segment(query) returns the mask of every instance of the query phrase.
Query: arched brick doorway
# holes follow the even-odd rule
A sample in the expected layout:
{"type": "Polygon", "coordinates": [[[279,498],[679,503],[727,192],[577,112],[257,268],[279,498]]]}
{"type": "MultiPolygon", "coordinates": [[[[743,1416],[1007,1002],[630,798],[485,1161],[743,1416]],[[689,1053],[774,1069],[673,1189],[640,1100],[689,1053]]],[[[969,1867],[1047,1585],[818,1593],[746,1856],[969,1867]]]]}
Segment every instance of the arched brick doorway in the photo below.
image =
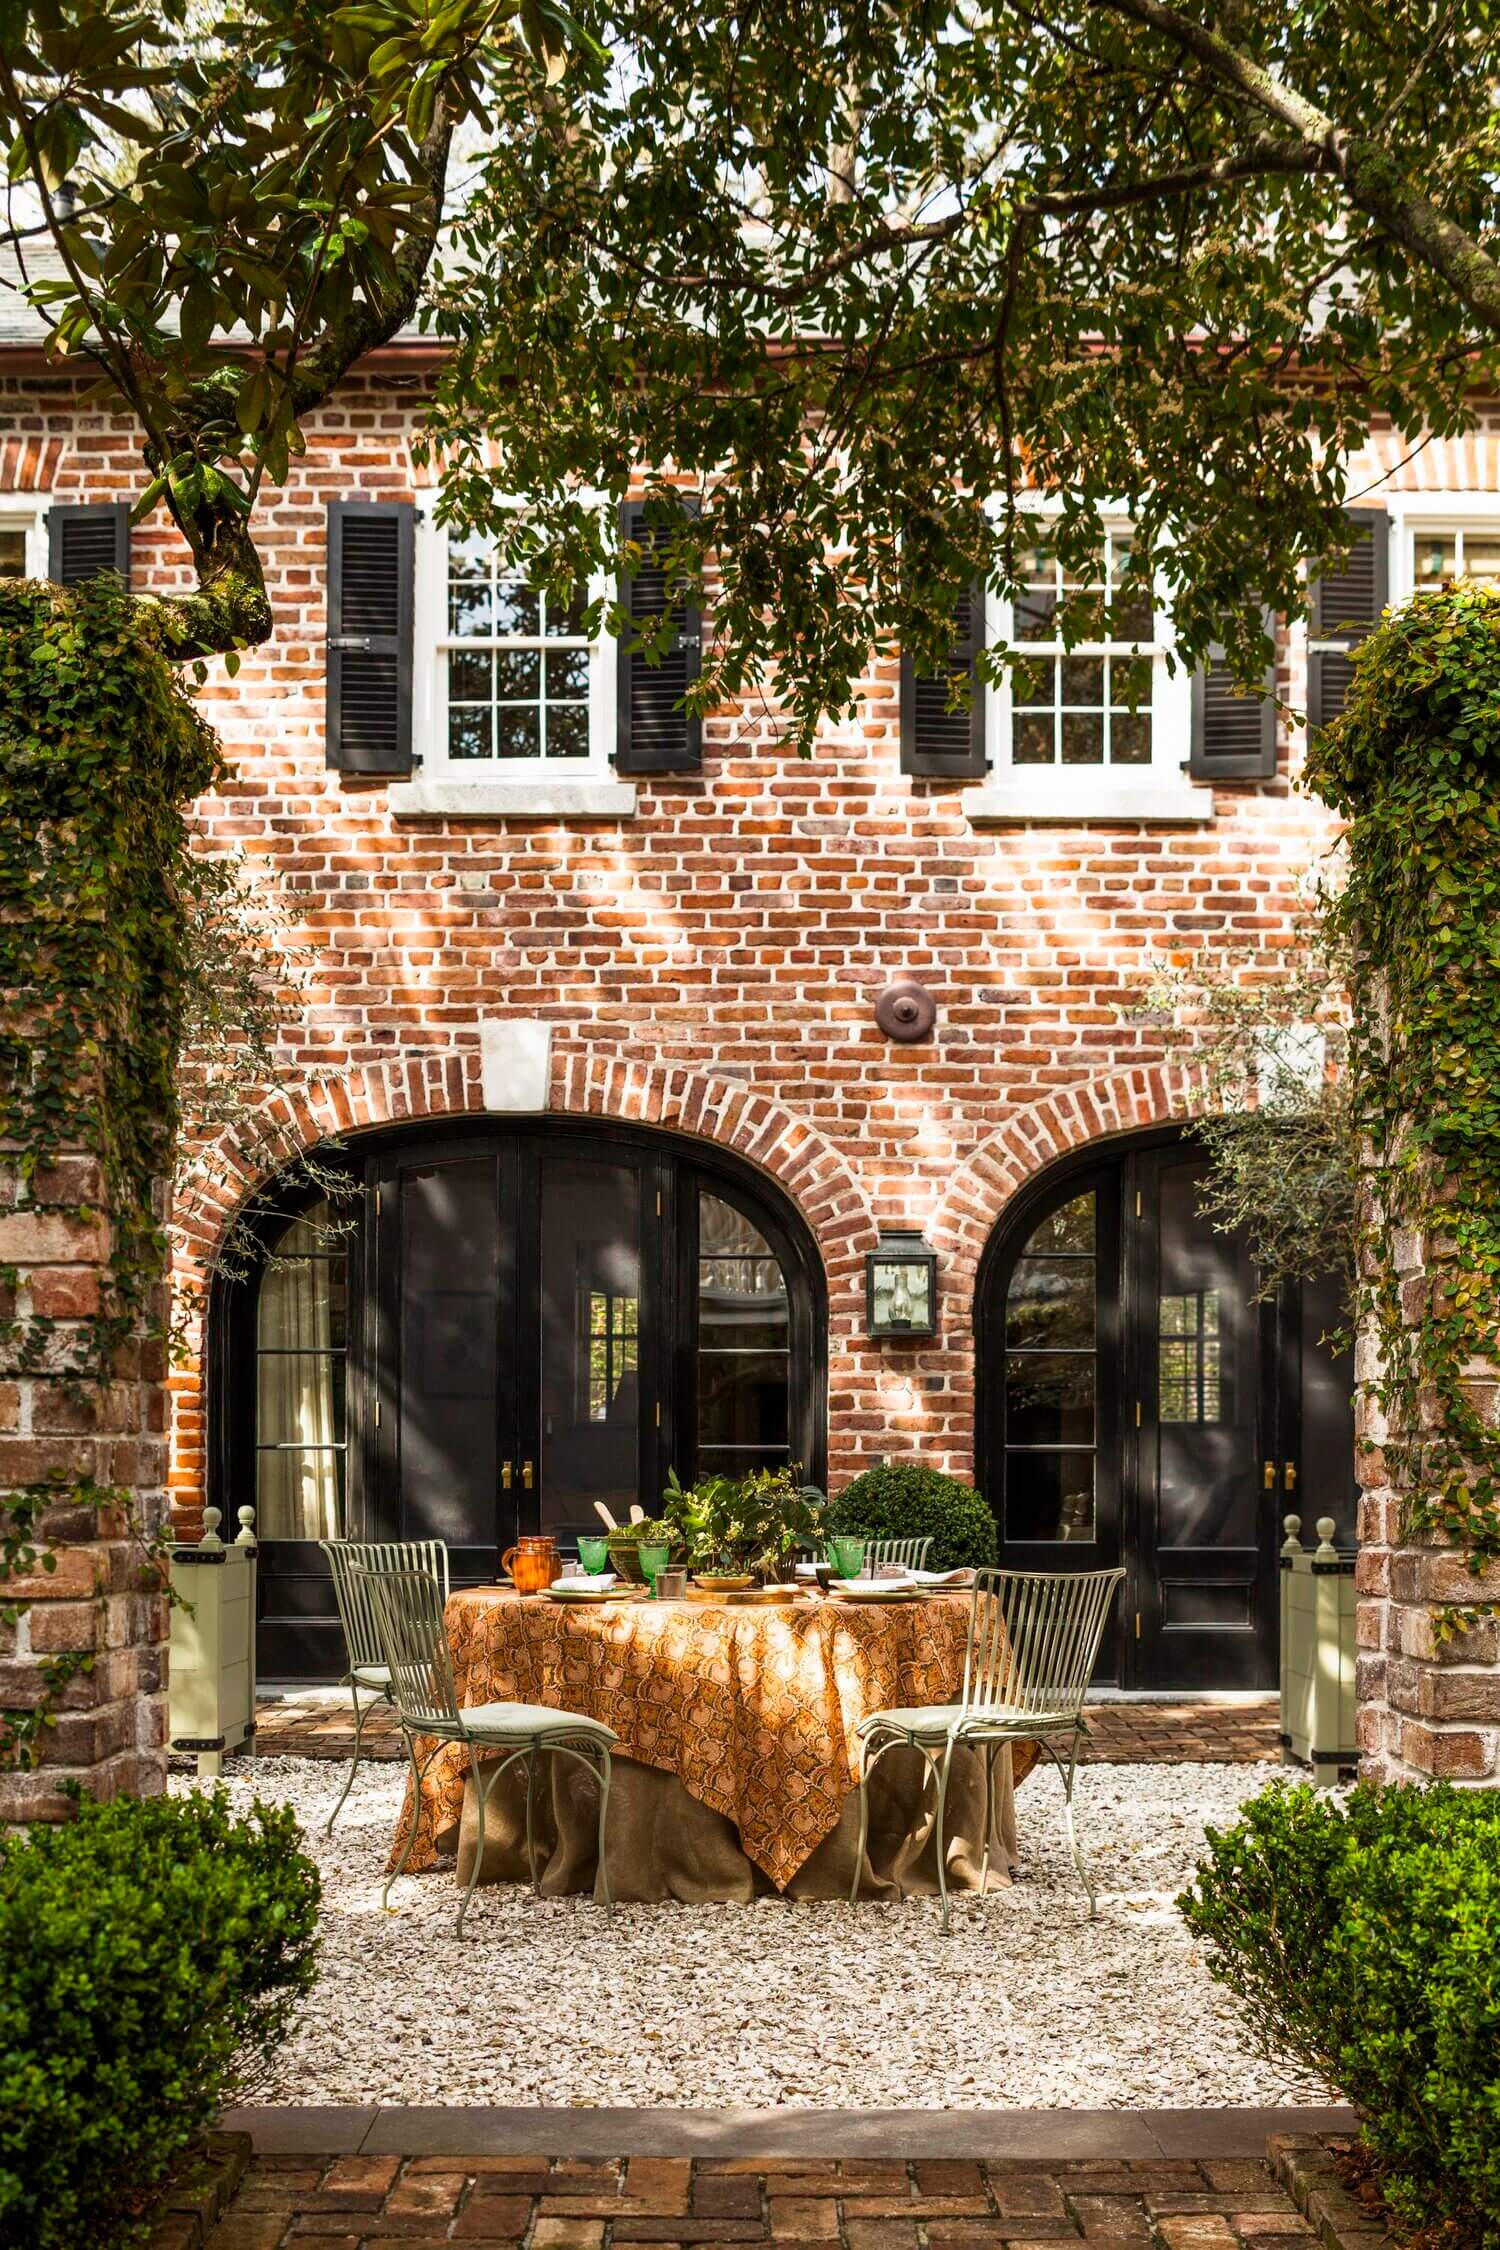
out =
{"type": "Polygon", "coordinates": [[[1283,1514],[1333,1515],[1346,1541],[1355,1529],[1351,1361],[1327,1340],[1342,1322],[1341,1292],[1334,1277],[1263,1296],[1243,1238],[1216,1231],[1197,1206],[1204,1159],[1188,1128],[1166,1127],[1083,1146],[1037,1175],[1011,1200],[982,1257],[976,1297],[978,1475],[998,1517],[1003,1561],[1024,1568],[1084,1568],[1124,1563],[1127,1573],[1107,1675],[1125,1688],[1171,1690],[1272,1688],[1277,1678],[1278,1560],[1283,1514]]]}
{"type": "Polygon", "coordinates": [[[312,1191],[267,1193],[255,1227],[265,1255],[259,1276],[217,1284],[210,1304],[210,1495],[226,1510],[253,1503],[262,1547],[259,1658],[263,1678],[310,1679],[336,1674],[342,1660],[320,1539],[443,1537],[457,1582],[494,1581],[503,1551],[523,1532],[547,1530],[565,1544],[598,1525],[596,1502],[621,1518],[635,1502],[654,1512],[670,1467],[685,1476],[793,1460],[823,1474],[827,1302],[815,1243],[791,1201],[744,1160],[702,1142],[640,1126],[557,1116],[508,1123],[492,1117],[440,1119],[352,1138],[340,1156],[357,1192],[326,1221],[312,1191]]]}

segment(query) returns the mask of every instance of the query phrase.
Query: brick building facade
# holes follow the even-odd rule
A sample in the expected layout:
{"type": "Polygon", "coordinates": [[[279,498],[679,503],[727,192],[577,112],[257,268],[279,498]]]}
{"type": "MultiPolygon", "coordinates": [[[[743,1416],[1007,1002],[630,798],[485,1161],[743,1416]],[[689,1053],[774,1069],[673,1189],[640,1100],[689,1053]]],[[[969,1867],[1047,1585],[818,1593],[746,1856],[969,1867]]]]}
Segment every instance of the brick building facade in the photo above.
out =
{"type": "MultiPolygon", "coordinates": [[[[777,1301],[804,1291],[788,1333],[801,1404],[774,1438],[838,1486],[880,1457],[914,1455],[982,1482],[1003,1521],[1010,1454],[1047,1455],[1013,1553],[1119,1553],[1133,1571],[1122,1613],[1117,1676],[1134,1685],[1261,1684],[1268,1676],[1262,1596],[1284,1506],[1354,1522],[1342,1441],[1349,1382],[1318,1360],[1319,1307],[1300,1316],[1300,1403],[1266,1399],[1285,1346],[1183,1203],[1195,1085],[1131,1008],[1156,958],[1231,949],[1271,966],[1292,934],[1304,874],[1331,839],[1323,810],[1296,791],[1304,737],[1281,711],[1269,776],[1210,783],[1188,776],[1187,688],[1161,680],[1148,782],[1098,767],[933,780],[902,771],[899,656],[872,651],[856,723],[829,728],[810,763],[785,748],[770,703],[715,714],[703,724],[701,772],[617,774],[604,755],[468,780],[436,754],[428,692],[443,589],[422,581],[432,491],[409,454],[425,383],[421,353],[395,347],[354,377],[310,425],[307,454],[259,517],[275,637],[205,691],[233,776],[199,811],[203,849],[238,851],[279,890],[315,963],[295,1048],[266,1111],[290,1151],[338,1135],[372,1188],[407,1181],[426,1148],[499,1165],[498,1243],[557,1148],[586,1166],[591,1144],[631,1167],[636,1252],[659,1261],[661,1306],[695,1285],[648,1243],[648,1197],[697,1195],[700,1292],[714,1253],[706,1195],[738,1214],[719,1247],[732,1285],[763,1252],[777,1301]],[[417,502],[415,774],[394,781],[326,764],[329,508],[348,501],[417,502]],[[868,1330],[865,1260],[888,1229],[918,1230],[938,1258],[938,1333],[877,1339],[868,1330]],[[1212,1525],[1185,1520],[1174,1544],[1200,1565],[1142,1559],[1148,1510],[1162,1547],[1161,1495],[1197,1463],[1223,1486],[1253,1568],[1215,1575],[1212,1525]],[[937,1002],[931,1037],[900,1045],[875,1024],[876,995],[906,975],[937,1002]],[[1295,1422],[1321,1388],[1327,1413],[1318,1490],[1295,1422]],[[1049,1301],[1025,1387],[1004,1354],[1049,1301]],[[1045,1326],[1082,1289],[1088,1334],[1045,1326]]],[[[189,1534],[205,1500],[242,1500],[273,1392],[258,1352],[344,1352],[331,1329],[267,1344],[250,1284],[236,1284],[171,1382],[171,1503],[189,1534]]],[[[0,521],[43,569],[47,509],[128,499],[142,481],[133,433],[13,349],[0,414],[0,521]]],[[[644,1501],[663,1464],[715,1452],[701,1425],[714,1371],[681,1374],[691,1312],[678,1303],[669,1342],[643,1343],[649,1296],[582,1279],[578,1418],[606,1421],[630,1389],[644,1501]]],[[[390,1471],[391,1419],[436,1453],[469,1412],[431,1382],[425,1421],[412,1402],[418,1344],[395,1309],[389,1391],[380,1316],[353,1309],[386,1253],[371,1233],[348,1273],[338,1477],[366,1507],[390,1471]]],[[[1489,434],[1415,453],[1379,437],[1351,483],[1388,514],[1392,594],[1421,572],[1421,539],[1467,537],[1477,569],[1500,522],[1500,440],[1489,434]]],[[[474,1543],[483,1568],[538,1506],[531,1473],[554,1429],[543,1332],[540,1379],[518,1376],[497,1443],[517,1509],[474,1543]]],[[[182,1262],[206,1276],[232,1203],[262,1187],[225,1152],[225,1184],[178,1207],[182,1262]]],[[[522,1272],[483,1344],[499,1356],[483,1412],[508,1385],[507,1350],[536,1357],[535,1277],[522,1272]]],[[[131,583],[166,592],[185,577],[174,535],[159,514],[130,536],[131,583]]],[[[1308,635],[1299,627],[1279,644],[1278,691],[1300,709],[1308,686],[1308,635]]],[[[263,1650],[264,1669],[296,1669],[296,1632],[263,1650]]],[[[1021,718],[992,703],[990,749],[1021,718]]],[[[390,1255],[417,1257],[406,1218],[390,1255]]],[[[588,727],[611,705],[593,680],[588,727]]],[[[463,1251],[464,1221],[434,1256],[463,1251]]],[[[488,726],[504,725],[491,672],[488,726]]]]}

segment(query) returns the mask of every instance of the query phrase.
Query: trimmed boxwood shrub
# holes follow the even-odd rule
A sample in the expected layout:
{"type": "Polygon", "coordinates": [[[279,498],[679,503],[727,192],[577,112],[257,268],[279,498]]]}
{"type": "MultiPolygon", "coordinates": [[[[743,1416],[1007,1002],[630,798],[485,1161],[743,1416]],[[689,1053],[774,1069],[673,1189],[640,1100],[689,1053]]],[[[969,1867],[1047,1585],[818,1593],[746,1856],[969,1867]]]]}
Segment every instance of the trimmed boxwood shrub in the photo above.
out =
{"type": "Polygon", "coordinates": [[[314,1977],[319,1880],[290,1809],[256,1804],[246,1819],[232,1817],[225,1792],[81,1806],[76,1822],[0,1837],[0,2242],[41,2250],[108,2250],[140,2238],[139,2215],[186,2147],[205,2129],[226,2097],[255,2086],[314,1977]]]}
{"type": "Polygon", "coordinates": [[[1474,2243],[1500,2244],[1500,1791],[1460,1791],[1451,1786],[1356,1788],[1342,1804],[1305,1786],[1275,1785],[1245,1806],[1234,1829],[1208,1832],[1209,1855],[1179,1903],[1193,1932],[1207,1944],[1209,1973],[1237,1997],[1266,2052],[1289,2054],[1326,2077],[1360,2114],[1362,2134],[1392,2211],[1412,2224],[1452,2219],[1474,2243]]]}
{"type": "Polygon", "coordinates": [[[997,1554],[995,1523],[990,1508],[976,1490],[939,1471],[919,1464],[897,1464],[867,1471],[854,1478],[832,1501],[828,1524],[829,1531],[880,1538],[933,1536],[929,1565],[938,1569],[994,1566],[997,1554]]]}

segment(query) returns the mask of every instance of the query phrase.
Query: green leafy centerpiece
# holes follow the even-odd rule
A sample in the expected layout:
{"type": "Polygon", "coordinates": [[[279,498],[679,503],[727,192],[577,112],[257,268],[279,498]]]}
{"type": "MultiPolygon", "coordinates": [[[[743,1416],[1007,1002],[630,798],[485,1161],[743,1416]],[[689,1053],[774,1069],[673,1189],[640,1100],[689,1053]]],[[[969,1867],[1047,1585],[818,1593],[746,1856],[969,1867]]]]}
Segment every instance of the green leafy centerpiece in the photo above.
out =
{"type": "Polygon", "coordinates": [[[761,1468],[739,1478],[708,1476],[685,1488],[672,1470],[662,1498],[664,1517],[701,1584],[722,1589],[727,1581],[742,1587],[758,1576],[773,1583],[787,1575],[799,1548],[822,1542],[828,1502],[820,1488],[800,1481],[801,1469],[795,1465],[775,1469],[761,1468]]]}

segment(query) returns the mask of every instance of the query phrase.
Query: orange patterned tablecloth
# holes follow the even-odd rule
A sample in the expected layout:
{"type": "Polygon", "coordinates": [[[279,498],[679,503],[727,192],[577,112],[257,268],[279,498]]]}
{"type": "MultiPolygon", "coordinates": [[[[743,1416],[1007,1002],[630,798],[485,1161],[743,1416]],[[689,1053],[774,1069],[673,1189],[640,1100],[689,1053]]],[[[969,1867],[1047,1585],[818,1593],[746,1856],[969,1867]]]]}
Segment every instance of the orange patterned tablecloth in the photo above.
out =
{"type": "MultiPolygon", "coordinates": [[[[875,1709],[953,1701],[960,1690],[969,1610],[967,1593],[884,1609],[830,1603],[766,1610],[668,1601],[576,1608],[499,1589],[469,1589],[452,1594],[445,1612],[461,1704],[524,1700],[591,1716],[615,1729],[620,1754],[675,1774],[691,1794],[735,1823],[746,1855],[781,1889],[838,1824],[841,1805],[857,1780],[857,1726],[875,1709]]],[[[458,1830],[469,1763],[461,1747],[444,1745],[424,1776],[418,1833],[408,1867],[428,1867],[458,1830]]],[[[1028,1745],[1015,1751],[1015,1780],[1029,1767],[1028,1745]]],[[[410,1818],[410,1782],[392,1859],[410,1818]]]]}

